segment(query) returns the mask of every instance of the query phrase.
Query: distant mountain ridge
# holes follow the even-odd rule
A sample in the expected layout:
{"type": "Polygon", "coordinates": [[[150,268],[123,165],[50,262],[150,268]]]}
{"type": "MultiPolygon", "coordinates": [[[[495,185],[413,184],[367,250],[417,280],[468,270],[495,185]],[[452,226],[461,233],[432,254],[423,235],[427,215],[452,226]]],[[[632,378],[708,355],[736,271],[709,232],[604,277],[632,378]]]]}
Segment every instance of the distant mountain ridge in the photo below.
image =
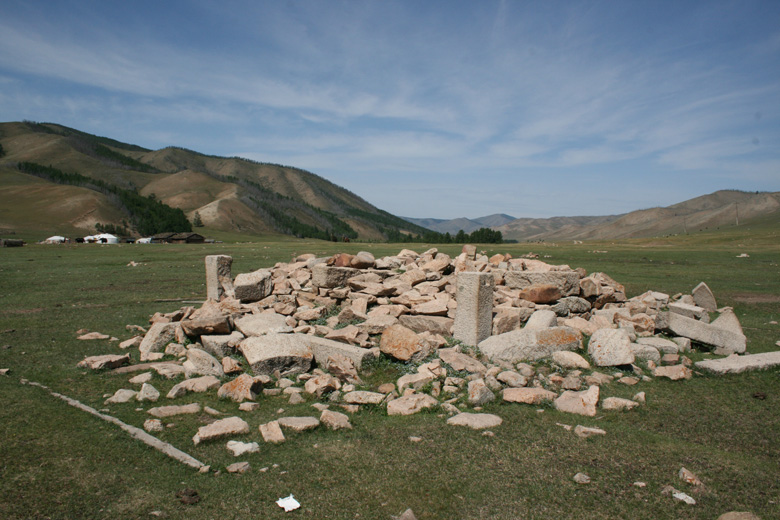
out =
{"type": "Polygon", "coordinates": [[[736,190],[722,190],[666,207],[650,208],[617,215],[538,218],[519,218],[495,224],[488,223],[501,221],[492,217],[511,217],[501,214],[475,219],[460,218],[448,220],[434,219],[407,219],[413,222],[438,232],[455,234],[460,228],[469,233],[480,227],[488,227],[501,232],[505,240],[529,241],[578,240],[597,240],[648,237],[687,233],[736,224],[739,220],[743,222],[775,213],[780,217],[780,192],[748,192],[736,190]]]}
{"type": "Polygon", "coordinates": [[[466,233],[471,233],[476,230],[482,228],[488,228],[495,229],[503,225],[516,220],[514,217],[504,214],[494,214],[474,219],[469,219],[464,217],[450,220],[429,218],[419,218],[403,217],[408,221],[434,231],[441,233],[449,233],[454,236],[460,229],[466,233]]]}

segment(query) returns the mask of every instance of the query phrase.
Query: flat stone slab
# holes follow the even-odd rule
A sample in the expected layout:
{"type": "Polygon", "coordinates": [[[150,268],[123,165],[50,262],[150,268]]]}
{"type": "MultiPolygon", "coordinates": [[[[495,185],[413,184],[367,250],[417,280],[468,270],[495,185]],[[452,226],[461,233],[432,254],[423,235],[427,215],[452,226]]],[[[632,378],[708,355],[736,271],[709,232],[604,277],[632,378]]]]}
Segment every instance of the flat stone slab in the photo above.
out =
{"type": "Polygon", "coordinates": [[[270,313],[261,313],[248,316],[235,320],[235,328],[247,337],[254,336],[260,336],[273,333],[287,333],[292,332],[293,328],[288,325],[286,321],[286,316],[280,314],[270,313]]]}
{"type": "Polygon", "coordinates": [[[282,417],[277,420],[280,427],[289,429],[300,432],[317,428],[320,424],[320,420],[315,417],[282,417]]]}
{"type": "Polygon", "coordinates": [[[239,349],[244,355],[247,361],[256,375],[271,375],[278,369],[283,376],[308,372],[314,357],[313,353],[306,343],[299,334],[281,334],[273,333],[260,336],[249,337],[240,343],[239,349]]]}
{"type": "Polygon", "coordinates": [[[503,400],[507,402],[513,402],[538,405],[545,401],[552,401],[558,397],[557,393],[541,388],[505,388],[502,393],[503,400]]]}
{"type": "Polygon", "coordinates": [[[380,404],[385,398],[385,394],[367,391],[354,391],[346,393],[342,396],[342,400],[346,403],[351,404],[380,404]]]}
{"type": "Polygon", "coordinates": [[[666,319],[665,328],[676,335],[684,337],[706,344],[724,349],[733,353],[741,353],[746,351],[746,337],[741,334],[709,324],[674,313],[662,313],[666,319]]]}
{"type": "Polygon", "coordinates": [[[438,405],[438,401],[430,395],[424,394],[410,394],[412,395],[403,396],[388,402],[387,409],[388,415],[410,415],[415,414],[425,409],[433,408],[438,405]]]}
{"type": "Polygon", "coordinates": [[[172,405],[152,408],[148,410],[148,413],[156,417],[160,418],[183,414],[195,414],[201,412],[201,407],[199,403],[193,403],[186,405],[172,405]]]}
{"type": "Polygon", "coordinates": [[[553,327],[545,329],[522,329],[491,337],[479,343],[478,347],[482,353],[495,363],[505,362],[514,364],[521,361],[542,359],[551,356],[553,352],[563,350],[573,351],[580,348],[582,335],[579,331],[566,327],[553,327]]]}
{"type": "Polygon", "coordinates": [[[501,417],[492,414],[476,413],[461,413],[448,419],[446,424],[460,426],[465,426],[474,429],[479,429],[492,428],[501,425],[503,421],[501,417]]]}
{"type": "Polygon", "coordinates": [[[780,366],[780,351],[743,355],[731,355],[725,358],[701,361],[694,363],[697,368],[717,374],[721,374],[739,373],[750,370],[760,370],[780,366]]]}
{"type": "Polygon", "coordinates": [[[130,354],[121,355],[111,354],[105,354],[107,355],[90,356],[78,363],[78,367],[84,368],[88,368],[93,370],[112,369],[119,367],[130,362],[130,354]]]}
{"type": "Polygon", "coordinates": [[[242,419],[238,417],[229,417],[229,418],[218,420],[213,423],[207,425],[199,428],[193,439],[194,444],[197,445],[201,442],[212,440],[232,435],[242,434],[246,434],[250,432],[249,425],[242,419]]]}

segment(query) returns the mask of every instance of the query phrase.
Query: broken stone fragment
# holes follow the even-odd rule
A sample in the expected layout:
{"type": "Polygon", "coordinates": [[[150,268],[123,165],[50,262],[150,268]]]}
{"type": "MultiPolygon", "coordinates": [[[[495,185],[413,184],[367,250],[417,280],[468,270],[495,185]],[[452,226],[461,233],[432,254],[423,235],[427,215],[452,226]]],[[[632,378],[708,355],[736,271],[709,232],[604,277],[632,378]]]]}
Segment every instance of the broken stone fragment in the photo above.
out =
{"type": "Polygon", "coordinates": [[[672,380],[691,379],[692,375],[692,371],[684,365],[680,364],[681,365],[665,366],[660,366],[654,369],[653,375],[657,377],[665,377],[672,380]]]}
{"type": "Polygon", "coordinates": [[[143,336],[134,336],[134,337],[124,341],[119,344],[120,349],[138,348],[143,340],[143,336]]]}
{"type": "Polygon", "coordinates": [[[596,407],[599,397],[599,386],[591,386],[588,390],[576,392],[577,391],[564,391],[554,402],[556,409],[565,412],[588,416],[596,416],[596,407]]]}
{"type": "Polygon", "coordinates": [[[362,391],[354,391],[343,394],[342,398],[343,401],[348,404],[379,404],[383,402],[385,398],[385,394],[376,392],[362,391]]]}
{"type": "Polygon", "coordinates": [[[458,426],[465,426],[476,430],[496,427],[502,424],[503,421],[501,417],[493,414],[477,413],[461,413],[448,419],[446,424],[458,426]]]}
{"type": "Polygon", "coordinates": [[[697,306],[701,307],[711,312],[715,312],[718,309],[716,300],[712,292],[706,283],[702,282],[693,289],[692,294],[694,300],[697,306]]]}
{"type": "Polygon", "coordinates": [[[159,432],[164,431],[164,426],[162,422],[158,419],[148,419],[144,421],[143,428],[146,431],[151,433],[154,432],[159,432]]]}
{"type": "Polygon", "coordinates": [[[270,295],[273,289],[273,284],[271,278],[271,272],[265,269],[261,269],[250,273],[242,273],[236,276],[234,283],[234,290],[235,298],[239,299],[242,303],[247,303],[260,301],[270,295]]]}
{"type": "Polygon", "coordinates": [[[317,428],[320,424],[320,420],[315,417],[283,417],[277,420],[280,427],[290,429],[297,432],[301,432],[317,428]]]}
{"type": "Polygon", "coordinates": [[[630,410],[640,405],[636,401],[615,397],[610,397],[604,399],[601,404],[601,408],[605,410],[614,410],[621,411],[630,410]]]}
{"type": "Polygon", "coordinates": [[[185,334],[190,337],[197,337],[203,335],[209,335],[230,334],[230,326],[227,317],[219,316],[210,316],[204,318],[193,320],[184,320],[180,322],[181,327],[185,334]]]}
{"type": "Polygon", "coordinates": [[[91,356],[87,357],[80,362],[79,362],[77,366],[83,368],[88,368],[92,370],[114,369],[130,362],[130,355],[128,354],[123,355],[107,354],[108,355],[91,356]]]}
{"type": "Polygon", "coordinates": [[[242,374],[231,381],[224,384],[218,389],[218,398],[229,399],[235,402],[240,403],[246,400],[254,400],[256,396],[255,392],[252,390],[255,383],[254,379],[248,374],[242,374]]]}
{"type": "Polygon", "coordinates": [[[221,362],[205,351],[197,348],[191,348],[187,350],[187,359],[182,365],[185,371],[186,377],[211,375],[217,377],[224,377],[224,373],[221,362]]]}
{"type": "Polygon", "coordinates": [[[580,472],[580,473],[575,474],[573,478],[574,482],[581,485],[588,484],[591,482],[591,478],[587,475],[585,474],[580,472]]]}
{"type": "Polygon", "coordinates": [[[200,427],[193,439],[194,444],[197,445],[202,442],[216,439],[232,435],[246,434],[250,432],[249,425],[242,419],[238,417],[229,417],[229,418],[218,420],[208,425],[200,427]]]}
{"type": "Polygon", "coordinates": [[[468,383],[468,402],[473,406],[481,406],[495,399],[495,395],[493,393],[487,386],[484,379],[476,379],[468,383]]]}
{"type": "Polygon", "coordinates": [[[284,375],[304,373],[309,371],[314,356],[311,350],[304,342],[305,335],[272,333],[261,336],[248,337],[239,344],[239,349],[244,355],[251,368],[256,375],[270,375],[277,371],[284,375]]]}
{"type": "Polygon", "coordinates": [[[674,313],[659,313],[660,328],[668,331],[676,335],[688,338],[692,340],[719,348],[730,353],[741,353],[746,351],[746,339],[744,335],[725,329],[720,328],[709,324],[674,313]]]}
{"type": "Polygon", "coordinates": [[[226,467],[226,471],[229,473],[235,473],[242,474],[246,472],[250,469],[250,462],[237,462],[226,467]]]}
{"type": "Polygon", "coordinates": [[[111,337],[108,335],[97,332],[92,332],[80,335],[77,339],[80,340],[101,340],[108,339],[111,337]]]}
{"type": "Polygon", "coordinates": [[[590,369],[590,364],[580,355],[574,352],[566,351],[557,351],[552,354],[552,361],[563,368],[570,369],[590,369]]]}
{"type": "Polygon", "coordinates": [[[430,345],[413,331],[401,325],[394,325],[384,330],[380,342],[380,350],[385,354],[401,361],[413,361],[422,359],[428,356],[431,350],[430,345]]]}
{"type": "Polygon", "coordinates": [[[136,396],[136,400],[142,402],[156,402],[160,396],[160,392],[156,389],[149,383],[144,383],[141,389],[136,396]]]}
{"type": "Polygon", "coordinates": [[[347,415],[326,409],[322,411],[320,418],[320,422],[328,428],[332,430],[347,429],[352,429],[352,426],[347,415]]]}
{"type": "Polygon", "coordinates": [[[780,366],[780,351],[756,354],[740,355],[733,354],[725,358],[700,361],[694,364],[697,368],[717,374],[739,373],[750,370],[760,370],[780,366]]]}
{"type": "Polygon", "coordinates": [[[270,312],[263,312],[263,313],[246,316],[235,320],[235,328],[246,337],[257,336],[262,336],[266,334],[279,333],[288,333],[292,331],[292,327],[287,324],[287,317],[282,315],[270,312]]]}
{"type": "Polygon", "coordinates": [[[581,425],[577,425],[574,429],[574,433],[581,438],[587,438],[596,435],[606,435],[606,431],[600,428],[592,427],[586,427],[581,425]]]}
{"type": "Polygon", "coordinates": [[[259,444],[255,442],[247,443],[242,442],[238,441],[232,440],[228,441],[226,446],[229,451],[236,457],[249,453],[255,453],[259,451],[259,444]]]}
{"type": "Polygon", "coordinates": [[[388,415],[410,415],[415,414],[423,410],[432,408],[438,406],[438,401],[433,397],[427,394],[411,394],[389,401],[387,405],[387,411],[388,415]]]}
{"type": "Polygon", "coordinates": [[[630,364],[634,362],[634,355],[631,350],[631,342],[629,337],[625,330],[621,329],[600,329],[591,336],[588,346],[588,353],[596,366],[614,366],[630,364]]]}
{"type": "Polygon", "coordinates": [[[526,328],[491,337],[481,342],[478,346],[481,352],[490,360],[495,363],[509,363],[513,364],[522,361],[529,360],[533,361],[551,356],[553,352],[563,350],[573,351],[580,348],[582,335],[578,331],[565,327],[554,327],[546,329],[536,329],[530,330],[526,328]]]}
{"type": "Polygon", "coordinates": [[[439,349],[438,352],[441,361],[451,366],[454,371],[466,371],[472,373],[485,373],[487,369],[484,364],[473,358],[456,350],[455,348],[448,348],[444,349],[439,349]]]}
{"type": "Polygon", "coordinates": [[[156,417],[161,418],[183,414],[195,414],[201,412],[201,407],[199,403],[191,403],[191,404],[179,406],[175,405],[158,407],[149,409],[148,413],[156,417]]]}
{"type": "Polygon", "coordinates": [[[259,430],[265,442],[277,444],[285,442],[285,438],[278,421],[272,421],[267,423],[266,423],[259,426],[259,430]]]}
{"type": "Polygon", "coordinates": [[[429,332],[446,336],[451,336],[454,324],[454,319],[448,317],[438,316],[412,315],[402,315],[398,318],[400,324],[418,333],[429,332]]]}
{"type": "Polygon", "coordinates": [[[508,388],[503,390],[502,395],[504,401],[536,405],[544,402],[545,401],[551,401],[557,398],[557,393],[541,388],[508,388]]]}
{"type": "Polygon", "coordinates": [[[140,357],[141,362],[149,360],[149,354],[163,351],[166,345],[174,341],[177,327],[179,327],[179,323],[154,323],[144,337],[139,347],[140,357]]]}
{"type": "Polygon", "coordinates": [[[119,404],[128,402],[136,398],[137,392],[133,390],[129,389],[119,389],[110,397],[103,402],[106,404],[119,404]]]}
{"type": "Polygon", "coordinates": [[[220,386],[220,382],[219,379],[211,375],[199,377],[185,380],[173,386],[166,397],[169,398],[176,398],[185,395],[189,392],[202,393],[220,386]]]}

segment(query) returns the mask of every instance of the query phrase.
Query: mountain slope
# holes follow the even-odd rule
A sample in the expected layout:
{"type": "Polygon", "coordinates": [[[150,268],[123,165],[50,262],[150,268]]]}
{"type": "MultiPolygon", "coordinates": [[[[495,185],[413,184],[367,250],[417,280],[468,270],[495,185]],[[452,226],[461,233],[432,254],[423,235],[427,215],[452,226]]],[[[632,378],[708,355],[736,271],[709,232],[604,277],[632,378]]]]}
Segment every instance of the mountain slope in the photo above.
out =
{"type": "Polygon", "coordinates": [[[615,216],[593,217],[559,217],[548,219],[519,219],[497,228],[508,239],[523,241],[548,240],[580,240],[637,238],[688,233],[737,224],[738,217],[742,222],[776,213],[780,210],[780,192],[770,193],[745,192],[734,190],[724,190],[702,196],[664,208],[652,208],[615,216]]]}
{"type": "MultiPolygon", "coordinates": [[[[75,173],[122,189],[136,191],[144,196],[152,196],[166,205],[183,210],[191,220],[198,214],[205,225],[218,229],[262,233],[274,232],[303,236],[338,239],[345,237],[381,240],[404,233],[420,234],[427,230],[381,210],[354,194],[316,175],[297,168],[255,162],[243,159],[209,156],[181,148],[171,147],[155,151],[51,123],[0,123],[0,143],[6,155],[0,159],[0,177],[12,179],[20,186],[26,176],[15,168],[18,163],[27,162],[55,168],[65,173],[75,173]]],[[[101,223],[118,225],[128,214],[112,197],[92,193],[101,206],[114,206],[114,212],[100,211],[101,223]]],[[[70,216],[48,214],[49,221],[85,231],[94,231],[94,222],[77,219],[78,208],[70,216]]],[[[20,214],[16,223],[12,214],[3,225],[8,229],[26,225],[20,214]]],[[[48,210],[44,207],[39,218],[46,220],[48,210]]],[[[72,186],[80,190],[90,187],[72,186]]]]}

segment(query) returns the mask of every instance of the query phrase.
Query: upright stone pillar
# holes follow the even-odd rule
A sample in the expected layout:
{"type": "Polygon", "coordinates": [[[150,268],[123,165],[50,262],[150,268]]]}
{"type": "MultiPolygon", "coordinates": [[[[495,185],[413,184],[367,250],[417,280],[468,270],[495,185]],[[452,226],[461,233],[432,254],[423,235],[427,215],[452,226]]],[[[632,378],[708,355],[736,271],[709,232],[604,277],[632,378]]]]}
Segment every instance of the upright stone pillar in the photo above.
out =
{"type": "Polygon", "coordinates": [[[205,257],[206,278],[207,292],[207,298],[219,301],[223,295],[234,296],[234,291],[231,271],[232,261],[232,257],[225,255],[210,255],[205,257]]]}
{"type": "Polygon", "coordinates": [[[474,346],[490,336],[492,331],[493,292],[495,282],[492,273],[470,272],[460,272],[457,276],[457,291],[456,295],[457,303],[453,337],[467,345],[474,346]]]}

